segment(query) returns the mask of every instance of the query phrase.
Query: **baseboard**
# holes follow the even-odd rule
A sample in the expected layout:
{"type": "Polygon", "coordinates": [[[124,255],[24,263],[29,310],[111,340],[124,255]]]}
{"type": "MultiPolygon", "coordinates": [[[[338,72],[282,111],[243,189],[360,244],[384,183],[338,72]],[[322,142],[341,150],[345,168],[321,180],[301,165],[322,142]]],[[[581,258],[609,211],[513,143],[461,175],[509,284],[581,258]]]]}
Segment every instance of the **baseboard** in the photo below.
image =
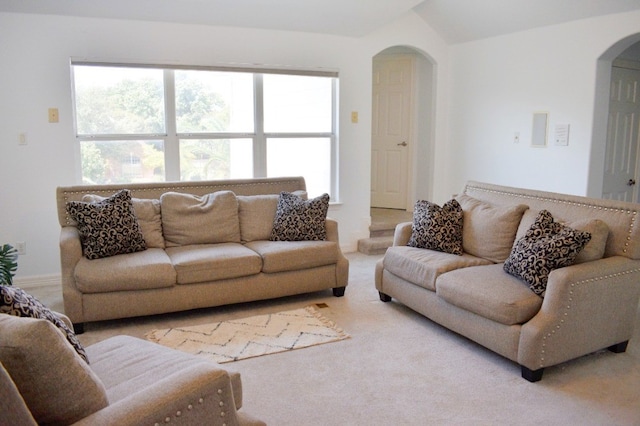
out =
{"type": "Polygon", "coordinates": [[[52,275],[31,276],[27,277],[15,278],[13,280],[13,286],[25,289],[36,288],[48,286],[61,286],[61,276],[57,274],[50,274],[52,275]]]}

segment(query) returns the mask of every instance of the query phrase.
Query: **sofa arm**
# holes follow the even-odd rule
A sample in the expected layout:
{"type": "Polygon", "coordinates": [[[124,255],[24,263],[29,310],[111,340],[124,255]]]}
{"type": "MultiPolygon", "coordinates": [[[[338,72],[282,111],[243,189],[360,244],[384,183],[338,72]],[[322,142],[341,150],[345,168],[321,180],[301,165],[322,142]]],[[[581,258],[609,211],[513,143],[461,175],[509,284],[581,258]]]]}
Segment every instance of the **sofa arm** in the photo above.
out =
{"type": "Polygon", "coordinates": [[[410,239],[412,231],[412,222],[404,222],[396,225],[394,233],[393,246],[406,246],[410,239]]]}
{"type": "Polygon", "coordinates": [[[552,271],[549,277],[547,288],[542,306],[536,316],[522,326],[518,355],[518,363],[532,370],[536,370],[563,362],[628,340],[632,336],[640,295],[640,261],[620,256],[616,256],[579,264],[552,271]]]}
{"type": "Polygon", "coordinates": [[[183,369],[179,373],[170,375],[143,389],[132,389],[131,395],[114,403],[74,424],[77,425],[117,425],[121,426],[147,424],[212,425],[264,425],[265,423],[255,420],[248,416],[238,416],[234,400],[229,374],[215,365],[198,364],[188,369],[183,369]]]}

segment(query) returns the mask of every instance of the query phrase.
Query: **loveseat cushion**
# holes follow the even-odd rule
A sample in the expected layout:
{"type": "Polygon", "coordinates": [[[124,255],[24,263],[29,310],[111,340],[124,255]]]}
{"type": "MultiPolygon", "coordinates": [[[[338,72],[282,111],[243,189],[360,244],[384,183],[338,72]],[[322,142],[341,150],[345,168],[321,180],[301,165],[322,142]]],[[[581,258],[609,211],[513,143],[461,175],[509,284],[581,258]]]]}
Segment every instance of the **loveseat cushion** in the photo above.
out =
{"type": "Polygon", "coordinates": [[[496,263],[504,262],[510,254],[523,213],[529,208],[525,205],[497,206],[466,195],[458,195],[457,199],[463,209],[463,217],[462,242],[464,251],[475,256],[484,258],[496,263]]]}
{"type": "Polygon", "coordinates": [[[587,232],[576,230],[554,221],[552,214],[546,210],[541,210],[536,219],[524,236],[516,242],[511,253],[503,265],[506,272],[523,280],[535,294],[544,297],[549,274],[552,270],[568,266],[573,264],[577,255],[591,239],[591,235],[587,232]]]}
{"type": "Polygon", "coordinates": [[[417,200],[414,206],[412,229],[411,236],[407,246],[441,251],[447,253],[458,255],[462,255],[463,251],[462,240],[463,216],[463,212],[461,207],[457,200],[453,199],[440,206],[425,200],[417,200]]]}
{"type": "Polygon", "coordinates": [[[383,260],[383,265],[385,269],[397,276],[417,285],[432,291],[436,291],[436,280],[438,276],[446,272],[461,268],[465,268],[473,266],[493,264],[488,260],[464,253],[461,255],[450,254],[439,251],[403,246],[394,246],[388,248],[383,260]]]}
{"type": "Polygon", "coordinates": [[[196,244],[210,244],[232,242],[240,242],[240,232],[238,214],[238,204],[235,194],[230,191],[220,191],[202,196],[184,193],[170,192],[165,193],[160,197],[161,206],[163,231],[167,247],[196,244]]]}
{"type": "Polygon", "coordinates": [[[107,406],[109,402],[103,384],[87,364],[75,351],[59,330],[50,322],[44,319],[24,318],[0,313],[0,361],[13,380],[38,424],[71,424],[107,406]]]}
{"type": "Polygon", "coordinates": [[[504,272],[502,263],[483,266],[469,267],[448,272],[439,276],[436,282],[436,292],[439,297],[451,304],[496,322],[507,325],[521,324],[527,322],[539,311],[542,304],[542,299],[529,290],[519,279],[504,272]]]}
{"type": "MultiPolygon", "coordinates": [[[[603,220],[587,218],[571,221],[565,221],[560,218],[556,218],[560,223],[573,229],[587,232],[591,234],[591,239],[578,254],[574,261],[575,264],[601,259],[604,255],[609,234],[609,227],[603,220]]],[[[537,210],[527,210],[523,216],[516,237],[516,241],[524,236],[528,230],[535,221],[539,213],[537,210]]]]}
{"type": "Polygon", "coordinates": [[[171,287],[176,284],[176,273],[169,258],[163,249],[157,248],[152,248],[145,251],[115,256],[107,258],[92,260],[81,258],[75,268],[74,273],[77,288],[84,293],[104,293],[118,291],[142,290],[171,287]]]}
{"type": "Polygon", "coordinates": [[[253,250],[261,256],[263,261],[262,272],[271,273],[304,269],[327,265],[334,264],[338,261],[339,253],[339,247],[336,242],[324,241],[254,241],[245,245],[253,250]]]}
{"type": "Polygon", "coordinates": [[[257,274],[261,271],[262,259],[256,252],[238,243],[222,243],[220,244],[201,244],[167,248],[166,251],[177,273],[177,284],[186,284],[234,278],[257,274]]]}

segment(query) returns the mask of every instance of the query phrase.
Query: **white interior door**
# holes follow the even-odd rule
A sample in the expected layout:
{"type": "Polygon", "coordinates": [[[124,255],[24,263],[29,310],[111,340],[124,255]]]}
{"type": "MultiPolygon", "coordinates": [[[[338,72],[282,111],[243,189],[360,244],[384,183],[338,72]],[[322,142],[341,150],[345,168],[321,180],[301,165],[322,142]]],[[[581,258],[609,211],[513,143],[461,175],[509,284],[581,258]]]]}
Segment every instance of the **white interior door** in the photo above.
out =
{"type": "Polygon", "coordinates": [[[409,154],[412,148],[411,122],[413,102],[413,81],[415,58],[410,55],[381,55],[373,59],[373,93],[371,197],[371,207],[406,209],[407,205],[409,166],[409,154]]]}
{"type": "Polygon", "coordinates": [[[603,198],[634,202],[638,202],[638,173],[639,163],[638,158],[640,142],[640,70],[617,67],[612,67],[611,90],[604,178],[603,183],[603,198]]]}

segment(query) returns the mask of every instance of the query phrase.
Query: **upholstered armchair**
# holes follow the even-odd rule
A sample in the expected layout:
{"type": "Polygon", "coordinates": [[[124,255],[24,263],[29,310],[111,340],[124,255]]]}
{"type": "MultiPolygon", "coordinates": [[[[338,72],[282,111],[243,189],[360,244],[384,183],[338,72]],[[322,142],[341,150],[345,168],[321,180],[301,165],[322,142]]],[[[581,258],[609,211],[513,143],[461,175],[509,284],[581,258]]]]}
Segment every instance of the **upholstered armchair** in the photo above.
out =
{"type": "MultiPolygon", "coordinates": [[[[238,411],[243,403],[240,375],[223,369],[216,363],[129,336],[119,336],[110,338],[82,349],[87,360],[83,357],[60,329],[48,319],[23,317],[0,313],[0,410],[3,420],[17,426],[43,424],[69,425],[140,425],[144,424],[219,425],[265,425],[238,411]]],[[[70,326],[67,318],[61,316],[65,323],[70,326]]]]}

